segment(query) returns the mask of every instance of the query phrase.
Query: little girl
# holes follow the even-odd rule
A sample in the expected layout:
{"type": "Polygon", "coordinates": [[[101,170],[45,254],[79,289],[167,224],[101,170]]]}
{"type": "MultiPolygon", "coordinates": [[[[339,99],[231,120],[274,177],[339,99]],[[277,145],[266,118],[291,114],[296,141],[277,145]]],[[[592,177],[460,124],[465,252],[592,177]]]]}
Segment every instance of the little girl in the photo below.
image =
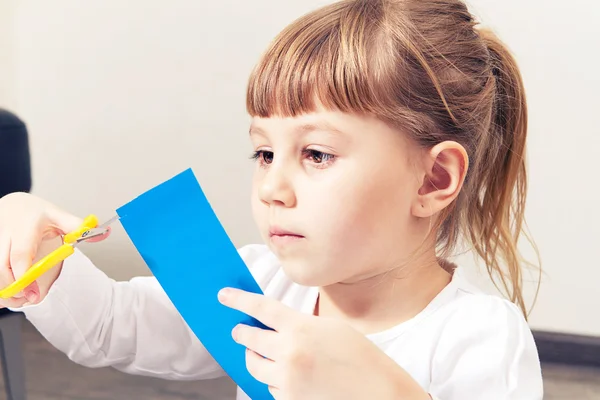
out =
{"type": "MultiPolygon", "coordinates": [[[[526,189],[525,154],[527,111],[522,81],[514,59],[494,35],[480,28],[460,0],[347,0],[323,7],[293,22],[271,44],[250,77],[246,105],[253,120],[249,131],[256,162],[252,193],[253,214],[266,245],[245,245],[238,251],[266,295],[261,296],[227,288],[220,293],[220,302],[258,318],[273,331],[239,325],[231,334],[247,350],[246,367],[256,379],[268,385],[275,399],[345,399],[534,400],[543,398],[540,366],[534,341],[525,319],[526,311],[521,290],[522,267],[516,243],[522,226],[526,189]],[[463,240],[480,255],[511,301],[484,294],[468,284],[460,270],[446,260],[463,240]]],[[[139,277],[127,282],[113,282],[79,251],[4,306],[22,311],[47,339],[76,362],[90,367],[111,366],[125,372],[181,380],[214,378],[225,374],[179,316],[154,277],[139,277]]],[[[26,270],[35,257],[48,252],[48,237],[75,229],[81,220],[36,197],[18,193],[0,200],[0,283],[5,287],[26,270]]],[[[240,389],[237,399],[248,398],[240,389]]]]}

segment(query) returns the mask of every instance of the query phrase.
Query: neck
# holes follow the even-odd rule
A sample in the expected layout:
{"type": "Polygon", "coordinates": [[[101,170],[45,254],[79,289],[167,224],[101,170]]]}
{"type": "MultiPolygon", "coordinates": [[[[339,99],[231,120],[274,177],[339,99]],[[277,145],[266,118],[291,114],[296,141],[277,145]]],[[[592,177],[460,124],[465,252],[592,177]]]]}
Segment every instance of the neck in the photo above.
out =
{"type": "Polygon", "coordinates": [[[317,315],[344,320],[360,332],[364,334],[376,333],[390,328],[412,318],[424,309],[451,280],[451,275],[437,262],[415,266],[406,266],[397,271],[390,271],[349,283],[338,283],[320,288],[318,303],[315,311],[317,315]]]}

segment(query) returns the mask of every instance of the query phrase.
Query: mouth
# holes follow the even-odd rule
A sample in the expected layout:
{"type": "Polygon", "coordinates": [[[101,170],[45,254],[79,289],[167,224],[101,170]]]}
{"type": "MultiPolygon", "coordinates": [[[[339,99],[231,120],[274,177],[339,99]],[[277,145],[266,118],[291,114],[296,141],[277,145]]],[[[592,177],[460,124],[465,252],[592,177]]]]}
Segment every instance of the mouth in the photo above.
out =
{"type": "Polygon", "coordinates": [[[283,245],[295,242],[304,238],[304,236],[294,232],[277,227],[272,227],[269,231],[269,237],[273,243],[279,245],[283,245]]]}
{"type": "Polygon", "coordinates": [[[303,236],[297,233],[290,231],[277,227],[272,227],[269,231],[269,236],[271,237],[278,236],[282,237],[286,236],[302,238],[303,236]]]}

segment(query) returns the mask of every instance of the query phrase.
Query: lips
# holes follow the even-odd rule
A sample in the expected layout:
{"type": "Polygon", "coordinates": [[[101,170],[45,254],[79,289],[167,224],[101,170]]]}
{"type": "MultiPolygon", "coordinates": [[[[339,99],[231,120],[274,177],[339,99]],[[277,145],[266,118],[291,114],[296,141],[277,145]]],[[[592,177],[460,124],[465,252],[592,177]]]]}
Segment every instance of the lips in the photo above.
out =
{"type": "Polygon", "coordinates": [[[269,231],[269,236],[272,237],[287,237],[294,238],[292,237],[301,238],[305,237],[299,234],[279,227],[272,227],[269,231]]]}
{"type": "Polygon", "coordinates": [[[292,231],[278,227],[271,227],[269,231],[269,239],[270,243],[281,251],[288,249],[297,245],[304,242],[304,236],[292,231]]]}

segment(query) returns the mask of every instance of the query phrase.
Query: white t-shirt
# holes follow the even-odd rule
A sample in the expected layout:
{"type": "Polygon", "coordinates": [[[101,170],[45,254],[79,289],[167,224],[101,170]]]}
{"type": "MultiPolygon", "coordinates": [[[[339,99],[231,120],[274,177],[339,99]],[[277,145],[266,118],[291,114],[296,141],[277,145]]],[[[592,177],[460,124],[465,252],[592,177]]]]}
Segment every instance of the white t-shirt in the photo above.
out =
{"type": "MultiPolygon", "coordinates": [[[[204,348],[182,319],[154,277],[138,277],[126,282],[116,282],[108,277],[80,252],[76,251],[64,264],[61,274],[41,304],[19,308],[46,339],[75,362],[90,367],[111,366],[127,373],[179,380],[198,380],[223,376],[224,372],[204,348]]],[[[485,294],[470,286],[461,275],[459,267],[455,273],[450,284],[417,316],[388,330],[367,337],[409,373],[436,400],[541,400],[543,396],[541,370],[536,347],[528,325],[517,307],[505,299],[485,294]]],[[[300,286],[286,277],[275,255],[264,245],[250,245],[241,248],[239,252],[266,296],[274,297],[294,309],[308,313],[313,312],[318,293],[318,288],[300,286]]],[[[242,391],[238,390],[237,400],[248,399],[242,391]]]]}

